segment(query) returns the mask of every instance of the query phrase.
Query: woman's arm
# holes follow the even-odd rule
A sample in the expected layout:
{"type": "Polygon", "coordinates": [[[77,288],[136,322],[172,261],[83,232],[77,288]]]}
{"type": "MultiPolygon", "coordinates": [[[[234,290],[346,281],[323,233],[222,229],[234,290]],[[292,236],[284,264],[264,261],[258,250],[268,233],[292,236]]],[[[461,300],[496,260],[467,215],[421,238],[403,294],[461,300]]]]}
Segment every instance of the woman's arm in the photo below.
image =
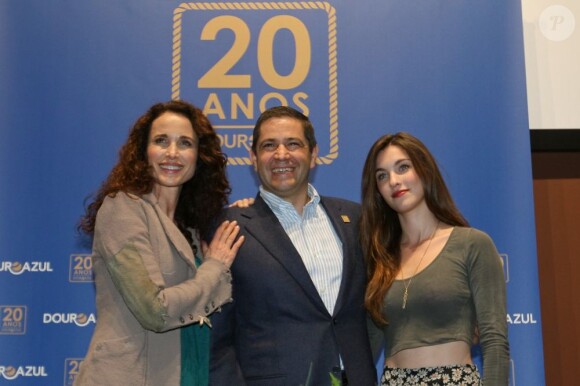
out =
{"type": "Polygon", "coordinates": [[[207,251],[215,255],[205,260],[197,270],[194,277],[172,286],[166,286],[159,265],[160,257],[156,256],[151,243],[151,237],[159,237],[159,235],[150,235],[149,218],[146,211],[147,203],[140,199],[132,198],[121,192],[115,198],[106,200],[99,211],[95,233],[95,250],[105,261],[110,276],[126,305],[144,328],[158,332],[168,330],[196,322],[209,322],[207,316],[224,304],[231,301],[231,276],[228,268],[242,241],[236,240],[237,228],[233,225],[221,227],[207,251]]]}
{"type": "Polygon", "coordinates": [[[479,336],[483,357],[483,384],[497,386],[508,385],[509,373],[509,346],[507,334],[506,288],[501,259],[491,239],[487,234],[474,229],[470,233],[467,252],[468,258],[469,280],[476,312],[479,336]]]}

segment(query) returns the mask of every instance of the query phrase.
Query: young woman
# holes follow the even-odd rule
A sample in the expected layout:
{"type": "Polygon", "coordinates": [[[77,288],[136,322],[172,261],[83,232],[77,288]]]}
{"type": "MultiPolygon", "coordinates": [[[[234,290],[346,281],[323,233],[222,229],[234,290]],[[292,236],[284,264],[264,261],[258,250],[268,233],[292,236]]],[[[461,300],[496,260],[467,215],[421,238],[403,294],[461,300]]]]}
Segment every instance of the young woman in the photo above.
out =
{"type": "Polygon", "coordinates": [[[433,156],[421,141],[406,132],[380,137],[369,151],[363,171],[362,192],[361,242],[367,262],[368,276],[365,304],[374,323],[369,323],[375,351],[385,344],[385,366],[380,385],[476,385],[497,386],[508,385],[509,365],[509,349],[507,335],[505,282],[500,257],[490,237],[483,232],[470,227],[453,202],[433,156]],[[475,341],[481,342],[483,357],[483,379],[471,359],[471,348],[475,341]]]}
{"type": "Polygon", "coordinates": [[[231,279],[229,268],[244,237],[236,238],[240,228],[233,222],[223,222],[208,245],[202,242],[210,234],[212,224],[227,202],[229,187],[225,174],[226,160],[220,149],[219,139],[208,120],[198,108],[180,100],[154,105],[137,120],[120,152],[120,158],[81,220],[80,229],[93,237],[93,267],[95,272],[97,321],[93,337],[75,383],[79,385],[208,385],[209,334],[205,325],[211,325],[208,316],[224,304],[231,301],[231,279]]]}

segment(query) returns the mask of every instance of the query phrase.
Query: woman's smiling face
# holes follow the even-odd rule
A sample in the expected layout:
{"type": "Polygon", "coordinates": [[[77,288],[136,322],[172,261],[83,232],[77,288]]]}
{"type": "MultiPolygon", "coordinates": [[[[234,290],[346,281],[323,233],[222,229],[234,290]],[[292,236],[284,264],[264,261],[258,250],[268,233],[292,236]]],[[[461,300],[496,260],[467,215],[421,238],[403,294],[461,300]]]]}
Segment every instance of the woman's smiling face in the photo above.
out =
{"type": "Polygon", "coordinates": [[[198,155],[198,138],[188,118],[173,112],[165,112],[152,122],[147,149],[147,158],[155,182],[153,191],[158,192],[166,188],[179,190],[183,184],[190,180],[194,176],[198,155]]]}

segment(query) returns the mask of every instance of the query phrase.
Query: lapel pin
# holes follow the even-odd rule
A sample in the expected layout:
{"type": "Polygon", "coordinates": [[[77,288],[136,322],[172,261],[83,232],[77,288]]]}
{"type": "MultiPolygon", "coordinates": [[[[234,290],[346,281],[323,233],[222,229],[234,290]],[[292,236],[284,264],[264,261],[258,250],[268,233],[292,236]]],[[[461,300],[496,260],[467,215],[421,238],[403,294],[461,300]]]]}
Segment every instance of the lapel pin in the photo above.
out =
{"type": "Polygon", "coordinates": [[[348,215],[341,215],[342,221],[345,223],[350,223],[350,217],[349,219],[348,215]]]}

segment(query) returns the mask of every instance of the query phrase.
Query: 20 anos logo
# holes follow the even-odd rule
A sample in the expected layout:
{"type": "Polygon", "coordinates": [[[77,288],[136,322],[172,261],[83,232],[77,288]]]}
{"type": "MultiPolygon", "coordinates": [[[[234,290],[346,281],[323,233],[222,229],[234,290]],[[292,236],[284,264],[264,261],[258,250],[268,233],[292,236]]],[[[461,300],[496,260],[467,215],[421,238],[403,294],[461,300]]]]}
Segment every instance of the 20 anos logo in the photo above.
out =
{"type": "Polygon", "coordinates": [[[251,165],[248,154],[251,144],[251,130],[258,115],[267,108],[277,105],[291,106],[309,116],[317,130],[329,129],[328,143],[321,142],[318,163],[328,164],[338,157],[338,115],[337,106],[338,90],[336,14],[334,8],[326,2],[262,3],[182,3],[174,11],[173,61],[172,70],[172,98],[190,99],[201,105],[205,113],[209,116],[228,155],[228,163],[235,165],[251,165]]]}

